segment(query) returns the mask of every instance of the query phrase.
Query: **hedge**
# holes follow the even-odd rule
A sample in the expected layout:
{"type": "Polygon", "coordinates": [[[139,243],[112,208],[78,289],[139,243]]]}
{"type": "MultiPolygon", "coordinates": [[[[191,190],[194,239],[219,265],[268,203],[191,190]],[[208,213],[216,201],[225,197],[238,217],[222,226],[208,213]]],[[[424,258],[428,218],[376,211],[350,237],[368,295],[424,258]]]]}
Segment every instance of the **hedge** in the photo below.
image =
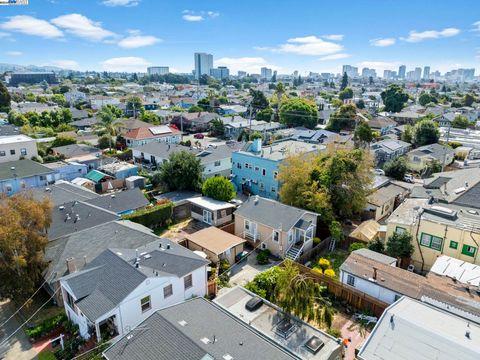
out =
{"type": "Polygon", "coordinates": [[[48,319],[36,326],[26,329],[25,332],[29,338],[33,339],[37,339],[42,337],[46,335],[61,325],[67,318],[65,314],[61,314],[54,317],[48,319]]]}
{"type": "Polygon", "coordinates": [[[169,202],[164,204],[159,205],[129,214],[122,217],[123,219],[132,221],[141,224],[150,228],[164,227],[170,224],[172,220],[173,212],[173,202],[169,202]]]}

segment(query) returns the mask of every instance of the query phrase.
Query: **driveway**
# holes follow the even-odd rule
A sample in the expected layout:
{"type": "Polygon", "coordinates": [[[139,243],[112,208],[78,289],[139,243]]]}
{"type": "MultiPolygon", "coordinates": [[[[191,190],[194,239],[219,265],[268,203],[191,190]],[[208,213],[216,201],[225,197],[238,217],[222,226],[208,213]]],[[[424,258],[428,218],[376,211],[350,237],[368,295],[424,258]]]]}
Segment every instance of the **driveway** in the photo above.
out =
{"type": "MultiPolygon", "coordinates": [[[[3,327],[0,328],[0,359],[5,360],[30,360],[36,358],[36,353],[22,329],[16,332],[17,333],[4,344],[3,343],[4,339],[14,332],[21,324],[16,317],[12,317],[3,327]]],[[[0,324],[4,323],[11,315],[15,311],[14,306],[10,301],[0,301],[0,324]]]]}

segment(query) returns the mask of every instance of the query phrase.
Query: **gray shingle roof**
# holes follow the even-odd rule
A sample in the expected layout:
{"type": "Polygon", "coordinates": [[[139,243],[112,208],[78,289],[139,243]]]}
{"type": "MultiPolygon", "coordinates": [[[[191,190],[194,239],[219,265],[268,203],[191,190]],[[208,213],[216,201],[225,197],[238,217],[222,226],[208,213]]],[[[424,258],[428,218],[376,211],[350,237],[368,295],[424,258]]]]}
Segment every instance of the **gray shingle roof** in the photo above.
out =
{"type": "Polygon", "coordinates": [[[80,201],[72,201],[72,202],[53,208],[52,215],[52,221],[48,231],[48,237],[50,241],[58,238],[67,235],[87,229],[91,228],[98,225],[113,221],[119,218],[119,216],[112,212],[90,204],[80,201]]]}
{"type": "Polygon", "coordinates": [[[27,159],[23,159],[25,160],[21,160],[6,162],[1,164],[0,169],[0,180],[6,180],[16,178],[25,178],[30,177],[36,175],[44,175],[49,174],[54,172],[47,167],[37,162],[27,159]]]}
{"type": "Polygon", "coordinates": [[[434,158],[438,160],[442,160],[446,149],[446,153],[451,155],[455,152],[452,148],[448,147],[438,144],[433,144],[429,145],[423,146],[409,152],[408,151],[408,155],[414,155],[420,157],[424,157],[426,156],[434,158]]]}
{"type": "Polygon", "coordinates": [[[133,188],[135,189],[131,189],[102,196],[98,196],[85,202],[113,212],[118,214],[130,210],[135,210],[149,205],[149,201],[145,197],[142,191],[138,188],[133,188]]]}
{"type": "Polygon", "coordinates": [[[283,231],[287,231],[293,227],[302,216],[310,213],[305,210],[283,204],[274,200],[260,197],[251,196],[235,211],[234,215],[239,215],[254,222],[262,224],[275,229],[280,229],[283,231]]]}
{"type": "Polygon", "coordinates": [[[66,182],[59,182],[46,187],[31,189],[34,198],[39,200],[46,197],[50,198],[52,202],[55,206],[60,205],[74,201],[80,201],[87,200],[99,197],[99,195],[89,190],[78,185],[66,182]]]}
{"type": "Polygon", "coordinates": [[[56,147],[52,148],[52,149],[55,153],[62,154],[67,158],[92,154],[99,153],[100,151],[98,148],[92,147],[88,145],[82,144],[70,144],[72,145],[68,145],[56,147]]]}
{"type": "Polygon", "coordinates": [[[254,359],[277,360],[295,359],[295,357],[256,332],[250,327],[226,312],[218,306],[202,298],[196,298],[180,304],[158,311],[138,326],[145,330],[132,331],[104,352],[107,359],[126,360],[146,360],[225,359],[224,356],[228,354],[235,360],[249,360],[254,359]],[[212,341],[206,344],[200,340],[204,338],[212,341]],[[183,320],[187,323],[184,327],[179,322],[183,320]],[[212,342],[215,335],[215,343],[212,342]],[[210,357],[204,357],[207,353],[210,357]],[[133,336],[128,340],[129,335],[133,336]]]}

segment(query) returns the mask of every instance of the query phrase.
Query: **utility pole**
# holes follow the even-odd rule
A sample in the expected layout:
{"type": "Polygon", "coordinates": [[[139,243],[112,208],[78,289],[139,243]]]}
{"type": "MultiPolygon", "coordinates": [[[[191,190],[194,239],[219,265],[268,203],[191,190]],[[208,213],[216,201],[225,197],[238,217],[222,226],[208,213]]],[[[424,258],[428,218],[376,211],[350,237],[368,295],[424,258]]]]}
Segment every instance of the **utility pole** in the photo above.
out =
{"type": "Polygon", "coordinates": [[[451,121],[448,121],[448,125],[447,132],[446,142],[444,150],[443,160],[442,167],[442,172],[444,171],[446,164],[446,159],[448,146],[450,137],[451,121]]]}

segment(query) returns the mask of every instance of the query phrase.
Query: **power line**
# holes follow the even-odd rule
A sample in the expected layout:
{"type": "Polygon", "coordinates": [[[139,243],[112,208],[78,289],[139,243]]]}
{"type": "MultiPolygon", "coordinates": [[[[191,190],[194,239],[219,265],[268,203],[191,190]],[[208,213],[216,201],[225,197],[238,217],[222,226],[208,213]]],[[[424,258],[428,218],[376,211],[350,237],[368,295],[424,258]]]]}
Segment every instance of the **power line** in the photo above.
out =
{"type": "Polygon", "coordinates": [[[22,324],[12,333],[0,343],[0,346],[5,345],[10,338],[15,334],[26,324],[46,305],[50,302],[50,301],[56,294],[60,289],[59,287],[48,300],[44,303],[36,310],[32,316],[31,316],[22,324]]]}

